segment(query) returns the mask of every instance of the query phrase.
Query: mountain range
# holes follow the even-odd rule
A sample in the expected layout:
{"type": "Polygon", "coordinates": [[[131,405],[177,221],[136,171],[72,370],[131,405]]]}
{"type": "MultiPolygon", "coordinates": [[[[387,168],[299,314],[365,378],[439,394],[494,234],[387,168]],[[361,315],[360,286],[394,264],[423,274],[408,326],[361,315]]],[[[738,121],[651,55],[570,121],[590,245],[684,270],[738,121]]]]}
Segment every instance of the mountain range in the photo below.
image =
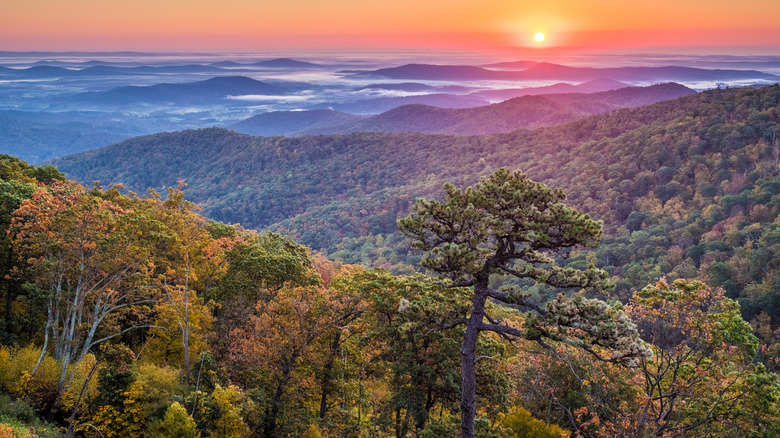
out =
{"type": "Polygon", "coordinates": [[[258,136],[299,135],[305,132],[313,132],[329,129],[333,126],[339,126],[356,122],[365,118],[365,117],[332,110],[317,109],[319,110],[295,111],[274,111],[256,115],[228,127],[241,133],[258,136]]]}
{"type": "Polygon", "coordinates": [[[291,90],[242,76],[233,76],[229,77],[217,77],[202,81],[183,83],[167,83],[148,86],[124,86],[105,91],[81,93],[63,98],[61,103],[84,105],[92,105],[116,107],[141,104],[158,106],[165,105],[211,104],[224,101],[228,96],[248,95],[252,94],[280,96],[290,94],[291,90]]]}
{"type": "Polygon", "coordinates": [[[420,79],[446,81],[463,81],[494,80],[503,81],[536,80],[586,81],[603,78],[621,81],[679,81],[756,80],[766,80],[775,81],[780,79],[778,76],[754,70],[709,69],[675,66],[649,67],[627,67],[605,68],[575,67],[542,62],[532,64],[523,70],[493,70],[481,67],[419,64],[409,64],[401,66],[354,73],[355,77],[380,77],[392,79],[420,79]]]}
{"type": "Polygon", "coordinates": [[[485,106],[455,109],[416,104],[400,106],[378,115],[367,117],[347,117],[345,113],[314,111],[277,112],[258,115],[229,127],[239,132],[254,135],[288,135],[344,133],[364,131],[379,132],[408,132],[478,134],[505,132],[521,128],[530,129],[557,125],[590,115],[622,108],[642,106],[691,94],[696,92],[679,84],[670,83],[644,87],[626,87],[616,90],[586,94],[581,93],[520,96],[500,103],[485,106]],[[295,120],[296,124],[288,125],[289,120],[295,120]]]}
{"type": "MultiPolygon", "coordinates": [[[[55,160],[54,164],[71,177],[86,182],[100,180],[103,185],[118,183],[141,194],[149,187],[161,190],[182,180],[188,183],[187,198],[199,203],[207,217],[255,228],[280,231],[348,263],[359,262],[389,267],[420,261],[396,233],[396,220],[408,214],[416,197],[440,196],[444,181],[463,188],[501,167],[524,170],[531,178],[564,190],[568,202],[604,221],[604,240],[595,252],[596,262],[614,276],[618,295],[624,296],[658,278],[702,278],[725,289],[728,296],[739,299],[747,321],[761,311],[780,313],[778,302],[770,293],[780,273],[777,247],[780,243],[780,173],[777,162],[780,148],[780,84],[757,89],[717,89],[640,107],[616,110],[548,128],[478,136],[408,133],[362,133],[293,137],[253,137],[217,128],[167,133],[135,138],[101,149],[55,160]]],[[[588,265],[584,255],[574,252],[572,262],[588,265]]]]}

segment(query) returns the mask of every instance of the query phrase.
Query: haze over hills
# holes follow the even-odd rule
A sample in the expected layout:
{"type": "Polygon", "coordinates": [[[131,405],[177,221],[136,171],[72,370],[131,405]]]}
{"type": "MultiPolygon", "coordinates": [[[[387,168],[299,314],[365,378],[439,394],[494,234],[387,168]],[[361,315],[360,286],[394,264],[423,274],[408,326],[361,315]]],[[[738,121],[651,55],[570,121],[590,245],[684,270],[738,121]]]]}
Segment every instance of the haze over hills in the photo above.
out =
{"type": "Polygon", "coordinates": [[[505,132],[521,128],[530,129],[557,125],[590,115],[622,108],[646,105],[691,94],[696,92],[679,84],[661,84],[648,87],[628,87],[617,90],[590,94],[555,94],[514,98],[501,103],[485,106],[461,109],[450,109],[424,105],[404,105],[372,117],[336,118],[337,113],[291,112],[289,116],[277,113],[267,116],[259,115],[231,126],[236,131],[252,135],[260,135],[265,132],[277,135],[326,134],[366,131],[387,132],[408,132],[478,134],[505,132]],[[306,128],[293,124],[286,132],[283,125],[273,126],[286,117],[302,120],[309,119],[313,125],[306,128]],[[332,122],[322,119],[322,115],[329,115],[332,122]]]}
{"type": "Polygon", "coordinates": [[[65,103],[74,104],[112,106],[121,106],[137,104],[164,105],[186,105],[200,103],[212,103],[222,101],[229,96],[253,94],[276,95],[290,94],[290,90],[245,77],[239,76],[232,77],[217,77],[198,82],[171,84],[161,84],[143,87],[133,86],[122,87],[102,92],[87,92],[65,98],[65,103]]]}
{"type": "Polygon", "coordinates": [[[0,78],[11,79],[34,79],[57,78],[78,78],[100,76],[132,76],[137,75],[160,74],[189,73],[194,74],[227,74],[231,70],[197,64],[168,66],[128,66],[124,67],[102,64],[92,65],[79,69],[75,69],[49,65],[39,65],[23,69],[9,69],[1,71],[0,78]]]}
{"type": "Polygon", "coordinates": [[[673,66],[657,67],[628,67],[606,68],[573,67],[543,62],[534,64],[524,70],[513,71],[501,70],[492,70],[480,67],[468,66],[454,66],[419,64],[413,64],[356,73],[357,77],[381,77],[395,79],[421,79],[445,81],[462,80],[561,80],[586,81],[603,78],[621,81],[683,81],[744,79],[749,80],[778,80],[778,76],[754,70],[705,69],[673,66]]]}
{"type": "Polygon", "coordinates": [[[319,109],[321,110],[291,111],[276,111],[259,114],[228,127],[240,133],[258,136],[294,135],[309,131],[315,131],[326,130],[333,126],[352,123],[363,119],[365,117],[336,111],[319,109]]]}
{"type": "Polygon", "coordinates": [[[49,114],[29,113],[14,111],[0,111],[0,153],[13,155],[30,162],[41,162],[60,156],[98,148],[142,133],[145,131],[136,129],[130,124],[114,123],[94,123],[94,115],[65,113],[53,117],[49,114]]]}
{"type": "Polygon", "coordinates": [[[420,94],[418,95],[385,97],[365,98],[347,102],[326,102],[318,104],[312,106],[313,109],[329,109],[361,115],[370,115],[379,113],[405,105],[416,104],[420,104],[444,108],[468,108],[480,106],[488,104],[488,100],[478,96],[442,93],[420,94]]]}
{"type": "Polygon", "coordinates": [[[534,61],[511,61],[507,62],[502,62],[483,65],[479,66],[488,69],[496,69],[519,70],[524,70],[529,68],[539,63],[540,62],[534,61]]]}
{"type": "MultiPolygon", "coordinates": [[[[115,53],[0,53],[0,96],[0,111],[22,111],[8,121],[9,129],[0,133],[0,143],[12,145],[24,158],[33,162],[104,145],[99,138],[113,141],[162,131],[233,125],[259,113],[298,110],[329,110],[363,116],[381,116],[369,122],[358,118],[327,118],[328,122],[308,120],[318,113],[266,116],[265,127],[244,131],[264,135],[295,135],[365,130],[475,133],[504,131],[522,127],[547,126],[627,105],[619,102],[591,102],[554,99],[544,104],[536,115],[527,111],[513,123],[504,123],[504,115],[497,113],[481,123],[458,121],[465,114],[428,108],[402,109],[392,114],[381,114],[402,106],[415,104],[446,109],[464,109],[484,106],[521,96],[557,93],[591,93],[660,82],[670,74],[696,79],[681,83],[697,90],[715,87],[722,83],[741,86],[765,83],[776,76],[745,71],[707,69],[709,58],[697,58],[694,70],[678,67],[625,67],[593,69],[530,61],[470,65],[447,64],[435,65],[409,64],[391,67],[401,63],[392,59],[354,60],[308,57],[314,63],[286,57],[270,58],[193,54],[119,52],[115,53]],[[422,78],[412,80],[383,78],[376,80],[336,72],[345,65],[379,67],[391,72],[422,70],[422,78]],[[78,112],[91,111],[85,124],[72,124],[67,112],[78,112]],[[50,130],[32,119],[47,112],[50,130]],[[268,116],[287,119],[276,127],[270,127],[268,116]],[[408,118],[404,113],[421,119],[403,127],[408,118]],[[99,126],[100,135],[89,132],[89,125],[99,126]],[[486,75],[503,75],[500,80],[482,79],[486,75]],[[519,77],[505,81],[506,75],[525,75],[533,79],[519,77]],[[82,142],[63,141],[67,138],[84,138],[82,142]],[[563,74],[577,79],[553,79],[563,74]],[[615,79],[616,74],[633,80],[615,79]],[[765,79],[738,79],[760,77],[765,79]]],[[[753,58],[728,58],[727,67],[753,58]]],[[[521,102],[514,102],[517,114],[523,113],[521,102]]],[[[758,64],[772,66],[772,57],[758,64]]],[[[671,59],[685,66],[684,57],[671,59]]],[[[639,99],[637,105],[652,101],[639,99]]]]}
{"type": "Polygon", "coordinates": [[[526,95],[554,94],[567,93],[594,93],[619,89],[629,87],[627,83],[602,78],[593,80],[578,84],[562,83],[558,83],[551,85],[536,87],[516,88],[492,90],[483,90],[472,93],[475,95],[493,100],[501,101],[526,95]]]}

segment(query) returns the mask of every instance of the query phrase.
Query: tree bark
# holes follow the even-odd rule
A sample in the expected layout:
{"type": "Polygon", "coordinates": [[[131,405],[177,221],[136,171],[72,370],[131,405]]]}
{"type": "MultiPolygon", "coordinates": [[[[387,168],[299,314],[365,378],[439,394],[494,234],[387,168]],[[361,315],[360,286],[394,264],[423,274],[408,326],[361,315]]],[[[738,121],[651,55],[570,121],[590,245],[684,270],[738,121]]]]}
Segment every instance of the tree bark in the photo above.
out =
{"type": "Polygon", "coordinates": [[[186,254],[186,272],[184,296],[184,324],[182,338],[184,353],[184,365],[186,382],[189,384],[191,380],[190,365],[189,332],[189,269],[190,271],[189,262],[189,254],[186,254]]]}
{"type": "Polygon", "coordinates": [[[323,376],[321,382],[321,397],[319,415],[319,419],[324,419],[327,412],[327,400],[331,390],[332,382],[332,371],[335,360],[341,341],[341,332],[337,332],[331,344],[328,358],[323,370],[323,376]]]}
{"type": "Polygon", "coordinates": [[[461,417],[460,438],[474,438],[476,407],[476,346],[483,317],[485,304],[488,293],[487,280],[478,281],[474,288],[474,296],[471,314],[467,321],[467,326],[461,351],[462,392],[461,401],[461,417]]]}

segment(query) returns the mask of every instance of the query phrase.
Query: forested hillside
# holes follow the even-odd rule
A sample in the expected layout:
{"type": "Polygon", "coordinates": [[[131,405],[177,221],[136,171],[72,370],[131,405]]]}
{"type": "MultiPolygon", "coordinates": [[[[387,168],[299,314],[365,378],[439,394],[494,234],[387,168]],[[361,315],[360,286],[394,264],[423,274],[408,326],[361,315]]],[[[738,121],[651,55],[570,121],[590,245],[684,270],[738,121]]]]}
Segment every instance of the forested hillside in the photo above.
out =
{"type": "MultiPolygon", "coordinates": [[[[608,292],[611,278],[591,263],[577,265],[584,248],[598,244],[602,224],[563,202],[564,193],[531,180],[520,171],[500,170],[466,190],[447,183],[442,202],[422,199],[400,225],[416,247],[429,252],[423,264],[451,286],[421,275],[397,276],[381,270],[335,263],[280,234],[256,232],[203,218],[179,186],[142,196],[121,194],[119,187],[86,187],[66,179],[53,166],[35,167],[8,155],[0,157],[1,291],[5,299],[0,326],[0,432],[3,436],[90,437],[347,437],[406,438],[474,436],[487,438],[657,436],[775,437],[780,430],[780,377],[766,369],[775,365],[739,313],[739,306],[719,289],[694,280],[656,281],[635,292],[625,304],[576,293],[579,289],[608,292]],[[500,274],[524,279],[526,288],[489,288],[500,274]],[[542,285],[563,292],[547,301],[533,292],[542,285]],[[567,263],[559,254],[573,254],[574,263],[567,263]]],[[[767,328],[758,324],[756,331],[761,337],[767,328]]]]}
{"type": "MultiPolygon", "coordinates": [[[[268,228],[290,234],[303,243],[325,250],[345,261],[392,266],[404,261],[408,253],[395,233],[395,220],[406,214],[416,197],[435,195],[446,180],[465,186],[501,167],[517,168],[567,193],[569,201],[605,221],[605,239],[597,251],[599,265],[615,276],[618,294],[625,295],[658,277],[699,277],[726,289],[729,296],[740,299],[746,319],[765,318],[772,330],[780,324],[775,293],[780,272],[775,229],[780,206],[778,170],[778,123],[780,85],[762,88],[713,90],[645,107],[615,111],[552,128],[479,137],[471,136],[366,133],[295,138],[254,138],[216,129],[164,134],[137,138],[106,148],[57,161],[57,166],[78,180],[125,184],[127,188],[141,193],[148,187],[164,187],[182,179],[188,183],[187,196],[201,204],[205,216],[254,228],[268,228]]],[[[767,342],[774,342],[771,330],[766,332],[767,342]]]]}

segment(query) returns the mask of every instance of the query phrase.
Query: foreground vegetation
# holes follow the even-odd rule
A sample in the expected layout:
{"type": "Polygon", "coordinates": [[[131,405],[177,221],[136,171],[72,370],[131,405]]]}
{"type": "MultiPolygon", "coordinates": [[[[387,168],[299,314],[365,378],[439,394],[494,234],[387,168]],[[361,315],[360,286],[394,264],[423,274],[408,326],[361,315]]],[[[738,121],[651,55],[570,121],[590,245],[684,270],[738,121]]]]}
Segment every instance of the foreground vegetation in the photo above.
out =
{"type": "MultiPolygon", "coordinates": [[[[577,291],[594,281],[608,287],[609,277],[594,265],[579,267],[552,253],[542,259],[524,252],[526,267],[503,265],[517,273],[534,273],[536,282],[576,288],[547,303],[524,291],[524,283],[501,282],[508,306],[482,299],[487,320],[473,347],[474,405],[462,402],[461,346],[468,329],[454,322],[468,319],[487,276],[501,266],[478,263],[450,245],[449,250],[467,257],[461,260],[433,251],[430,266],[455,282],[446,286],[421,275],[401,276],[374,269],[335,263],[280,234],[256,232],[206,219],[184,197],[184,186],[169,189],[167,196],[123,194],[119,188],[85,187],[64,178],[54,167],[34,167],[6,155],[0,161],[0,223],[3,229],[1,290],[5,301],[0,337],[0,398],[1,432],[33,428],[37,434],[99,437],[232,437],[255,436],[364,437],[457,436],[461,416],[473,408],[476,437],[571,436],[776,436],[780,431],[780,381],[763,363],[768,357],[733,299],[699,281],[653,281],[622,304],[602,302],[577,291]],[[531,266],[551,262],[560,267],[547,274],[531,266]]],[[[556,215],[551,227],[573,220],[579,230],[554,244],[536,228],[525,231],[536,250],[596,244],[598,223],[558,206],[563,192],[548,192],[530,182],[531,192],[547,193],[556,215]]],[[[403,227],[409,233],[425,229],[427,213],[421,208],[403,227]]],[[[477,254],[488,254],[495,237],[450,242],[475,246],[477,254]]],[[[497,230],[501,222],[466,208],[467,216],[497,230]]],[[[580,247],[566,251],[569,261],[587,257],[580,247]]],[[[511,182],[506,172],[495,174],[497,188],[511,182]]],[[[457,190],[450,186],[447,193],[458,199],[457,190]]]]}

